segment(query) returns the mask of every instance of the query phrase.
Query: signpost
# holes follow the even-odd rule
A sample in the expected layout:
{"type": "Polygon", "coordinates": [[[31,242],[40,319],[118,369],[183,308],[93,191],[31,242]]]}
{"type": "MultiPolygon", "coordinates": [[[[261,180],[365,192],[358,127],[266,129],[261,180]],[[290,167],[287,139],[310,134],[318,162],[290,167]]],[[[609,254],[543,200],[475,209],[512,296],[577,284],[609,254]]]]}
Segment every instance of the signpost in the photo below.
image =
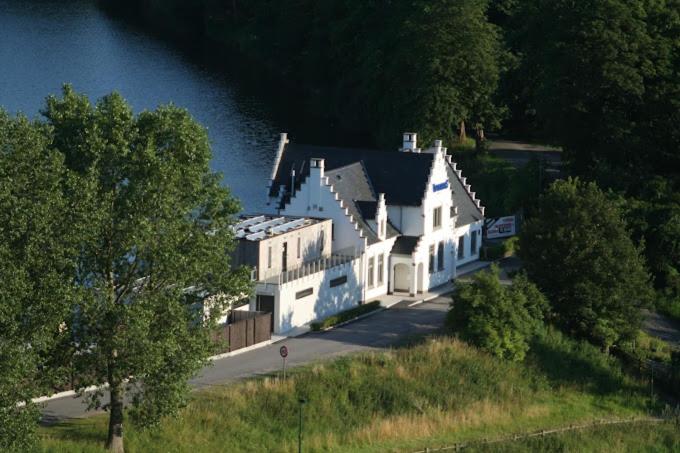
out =
{"type": "Polygon", "coordinates": [[[283,378],[285,381],[286,377],[286,358],[288,355],[288,351],[287,347],[285,345],[281,346],[279,351],[281,356],[283,360],[283,378]]]}

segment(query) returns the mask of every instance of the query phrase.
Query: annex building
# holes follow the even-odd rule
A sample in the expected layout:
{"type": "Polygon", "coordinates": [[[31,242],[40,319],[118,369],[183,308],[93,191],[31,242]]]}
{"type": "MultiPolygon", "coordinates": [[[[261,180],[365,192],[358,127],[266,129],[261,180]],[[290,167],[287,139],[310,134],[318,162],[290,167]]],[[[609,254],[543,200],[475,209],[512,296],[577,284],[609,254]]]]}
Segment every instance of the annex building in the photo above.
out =
{"type": "Polygon", "coordinates": [[[447,283],[453,279],[459,266],[478,259],[481,244],[484,209],[439,139],[427,149],[418,148],[416,133],[405,133],[400,152],[327,147],[293,144],[284,132],[280,139],[268,189],[270,212],[264,215],[244,216],[234,228],[239,244],[235,253],[235,263],[251,266],[256,289],[249,309],[272,312],[272,331],[281,333],[389,293],[403,293],[412,296],[447,283]]]}

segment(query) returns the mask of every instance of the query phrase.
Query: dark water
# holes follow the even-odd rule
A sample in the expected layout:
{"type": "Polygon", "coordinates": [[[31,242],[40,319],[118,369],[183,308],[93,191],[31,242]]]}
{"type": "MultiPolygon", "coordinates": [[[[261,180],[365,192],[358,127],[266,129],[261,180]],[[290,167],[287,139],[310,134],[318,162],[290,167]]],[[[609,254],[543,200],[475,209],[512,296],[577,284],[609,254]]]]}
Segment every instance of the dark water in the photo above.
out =
{"type": "Polygon", "coordinates": [[[37,117],[47,94],[58,94],[64,82],[71,83],[77,91],[85,93],[93,100],[115,90],[121,93],[137,112],[170,102],[188,109],[194,117],[206,127],[213,145],[213,169],[224,174],[224,182],[241,201],[245,211],[256,212],[264,209],[266,187],[279,134],[287,126],[283,120],[276,120],[267,97],[238,81],[238,77],[223,70],[217,71],[169,43],[162,41],[107,15],[97,7],[94,1],[0,0],[0,106],[12,113],[22,112],[30,117],[37,117]]]}

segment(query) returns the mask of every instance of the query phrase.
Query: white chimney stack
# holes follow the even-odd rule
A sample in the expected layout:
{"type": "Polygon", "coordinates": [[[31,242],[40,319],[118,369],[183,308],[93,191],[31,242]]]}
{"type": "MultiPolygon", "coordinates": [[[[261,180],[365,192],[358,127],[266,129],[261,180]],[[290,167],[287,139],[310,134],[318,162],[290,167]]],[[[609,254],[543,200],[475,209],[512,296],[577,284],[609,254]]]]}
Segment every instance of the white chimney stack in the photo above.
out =
{"type": "Polygon", "coordinates": [[[406,152],[417,152],[417,133],[407,132],[403,134],[403,145],[401,151],[406,152]]]}
{"type": "Polygon", "coordinates": [[[309,194],[309,201],[308,210],[314,211],[319,208],[321,187],[323,185],[324,171],[324,159],[320,158],[311,158],[310,161],[309,194]]]}

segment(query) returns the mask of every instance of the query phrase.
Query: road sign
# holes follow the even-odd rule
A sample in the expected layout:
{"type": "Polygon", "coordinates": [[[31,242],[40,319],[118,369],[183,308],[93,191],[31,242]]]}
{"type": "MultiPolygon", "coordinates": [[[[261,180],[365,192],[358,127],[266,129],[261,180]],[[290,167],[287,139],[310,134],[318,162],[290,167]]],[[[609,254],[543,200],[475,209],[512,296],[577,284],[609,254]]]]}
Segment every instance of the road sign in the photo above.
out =
{"type": "Polygon", "coordinates": [[[286,346],[284,345],[280,347],[280,351],[279,351],[282,358],[286,358],[288,354],[288,350],[286,346]]]}

